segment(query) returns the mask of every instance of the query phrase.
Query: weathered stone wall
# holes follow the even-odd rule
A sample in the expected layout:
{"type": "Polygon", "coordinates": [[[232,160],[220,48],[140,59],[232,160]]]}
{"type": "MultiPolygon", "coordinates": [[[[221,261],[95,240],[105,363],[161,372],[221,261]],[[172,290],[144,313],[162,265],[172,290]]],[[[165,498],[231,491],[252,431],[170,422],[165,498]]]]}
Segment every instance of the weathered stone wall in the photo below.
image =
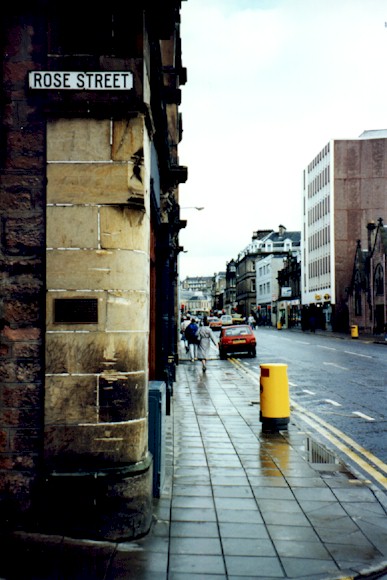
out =
{"type": "MultiPolygon", "coordinates": [[[[138,502],[150,501],[149,486],[151,470],[140,463],[148,461],[148,424],[147,420],[149,316],[149,251],[150,243],[149,162],[150,149],[142,116],[122,121],[83,119],[60,119],[48,121],[47,128],[47,327],[46,339],[45,456],[46,466],[56,472],[98,471],[102,469],[141,464],[143,487],[138,502]],[[73,320],[69,299],[97,300],[96,319],[85,323],[77,317],[73,320]],[[69,304],[68,320],[57,320],[55,304],[58,299],[64,305],[69,304]],[[135,208],[127,200],[136,197],[135,208]]],[[[132,504],[136,504],[136,497],[131,497],[132,504]]]]}
{"type": "Polygon", "coordinates": [[[2,49],[0,116],[0,370],[0,509],[2,530],[9,523],[24,517],[28,513],[37,483],[42,457],[44,362],[44,282],[45,260],[44,244],[45,226],[45,124],[37,108],[29,101],[24,89],[26,70],[36,67],[36,45],[45,46],[46,31],[43,22],[39,27],[33,19],[11,19],[5,9],[0,22],[0,37],[2,49]]]}
{"type": "Polygon", "coordinates": [[[148,532],[152,513],[152,458],[148,451],[148,358],[152,358],[152,379],[164,380],[175,349],[175,280],[179,247],[177,235],[180,228],[177,185],[187,178],[186,168],[178,166],[177,145],[182,135],[177,107],[180,101],[179,74],[185,79],[178,32],[180,2],[172,2],[161,10],[145,3],[115,5],[93,16],[80,6],[75,20],[67,5],[47,2],[6,4],[0,20],[0,45],[2,49],[0,116],[0,501],[0,523],[83,537],[110,538],[133,537],[148,532]],[[134,88],[127,91],[93,90],[67,90],[57,87],[29,87],[29,76],[32,71],[131,71],[134,88]],[[167,77],[160,48],[170,44],[171,58],[167,77]],[[153,298],[150,294],[150,247],[152,251],[153,298]],[[150,302],[154,311],[150,334],[150,302]]]}

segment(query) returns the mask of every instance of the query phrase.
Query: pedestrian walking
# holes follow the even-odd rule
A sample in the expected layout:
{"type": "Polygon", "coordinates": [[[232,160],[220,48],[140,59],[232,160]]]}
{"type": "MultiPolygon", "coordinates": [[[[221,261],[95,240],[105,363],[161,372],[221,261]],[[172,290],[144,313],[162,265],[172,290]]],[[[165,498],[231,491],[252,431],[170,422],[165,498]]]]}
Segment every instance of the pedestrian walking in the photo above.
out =
{"type": "Polygon", "coordinates": [[[250,328],[255,329],[256,327],[256,323],[255,319],[253,315],[250,315],[248,318],[248,324],[252,327],[250,328]]]}
{"type": "Polygon", "coordinates": [[[189,347],[187,339],[185,335],[185,331],[188,326],[191,322],[191,318],[192,317],[188,316],[181,322],[181,337],[184,343],[186,353],[190,352],[189,351],[189,347]]]}
{"type": "Polygon", "coordinates": [[[198,359],[198,338],[197,336],[199,328],[195,318],[192,318],[190,322],[185,331],[185,336],[187,340],[191,359],[191,363],[198,359]]]}
{"type": "Polygon", "coordinates": [[[198,349],[198,357],[202,364],[202,368],[203,372],[206,372],[206,364],[209,354],[211,342],[216,346],[218,346],[218,343],[212,330],[209,326],[207,317],[204,317],[203,322],[203,326],[200,327],[198,333],[199,342],[198,349]]]}

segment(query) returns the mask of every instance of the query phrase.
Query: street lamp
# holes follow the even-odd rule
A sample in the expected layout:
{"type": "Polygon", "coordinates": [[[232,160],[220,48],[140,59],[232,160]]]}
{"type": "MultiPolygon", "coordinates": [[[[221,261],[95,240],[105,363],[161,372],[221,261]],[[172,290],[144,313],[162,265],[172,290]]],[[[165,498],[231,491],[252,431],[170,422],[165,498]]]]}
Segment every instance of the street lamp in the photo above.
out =
{"type": "Polygon", "coordinates": [[[180,209],[184,210],[187,209],[194,209],[198,211],[200,211],[206,208],[202,207],[192,206],[187,206],[189,207],[181,207],[180,209]]]}

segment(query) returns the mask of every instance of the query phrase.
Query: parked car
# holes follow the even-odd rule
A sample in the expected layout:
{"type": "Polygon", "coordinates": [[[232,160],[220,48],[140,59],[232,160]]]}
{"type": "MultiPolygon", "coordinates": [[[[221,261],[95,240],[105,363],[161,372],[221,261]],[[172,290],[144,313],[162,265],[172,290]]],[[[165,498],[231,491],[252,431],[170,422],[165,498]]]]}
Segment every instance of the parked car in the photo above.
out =
{"type": "Polygon", "coordinates": [[[209,317],[207,318],[209,326],[212,330],[220,330],[222,327],[222,322],[218,317],[214,316],[215,317],[209,317]]]}
{"type": "Polygon", "coordinates": [[[224,327],[221,330],[219,340],[219,355],[221,359],[226,359],[228,354],[246,353],[251,357],[256,357],[256,339],[254,333],[249,325],[233,325],[224,327]]]}
{"type": "Polygon", "coordinates": [[[222,315],[220,319],[222,324],[222,328],[224,326],[229,326],[233,324],[232,320],[232,316],[230,315],[222,315]]]}
{"type": "Polygon", "coordinates": [[[232,317],[232,324],[236,325],[237,324],[245,324],[245,317],[239,314],[233,314],[232,317]]]}

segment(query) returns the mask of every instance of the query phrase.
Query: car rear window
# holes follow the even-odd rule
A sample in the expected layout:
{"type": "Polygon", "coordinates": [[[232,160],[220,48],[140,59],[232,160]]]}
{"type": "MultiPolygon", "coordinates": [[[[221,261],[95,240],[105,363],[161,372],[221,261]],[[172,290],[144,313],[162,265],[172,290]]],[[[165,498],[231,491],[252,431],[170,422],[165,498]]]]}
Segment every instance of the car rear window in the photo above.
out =
{"type": "Polygon", "coordinates": [[[248,328],[244,328],[238,327],[240,328],[234,328],[226,329],[225,331],[225,335],[228,336],[246,335],[250,334],[250,332],[248,328]]]}

